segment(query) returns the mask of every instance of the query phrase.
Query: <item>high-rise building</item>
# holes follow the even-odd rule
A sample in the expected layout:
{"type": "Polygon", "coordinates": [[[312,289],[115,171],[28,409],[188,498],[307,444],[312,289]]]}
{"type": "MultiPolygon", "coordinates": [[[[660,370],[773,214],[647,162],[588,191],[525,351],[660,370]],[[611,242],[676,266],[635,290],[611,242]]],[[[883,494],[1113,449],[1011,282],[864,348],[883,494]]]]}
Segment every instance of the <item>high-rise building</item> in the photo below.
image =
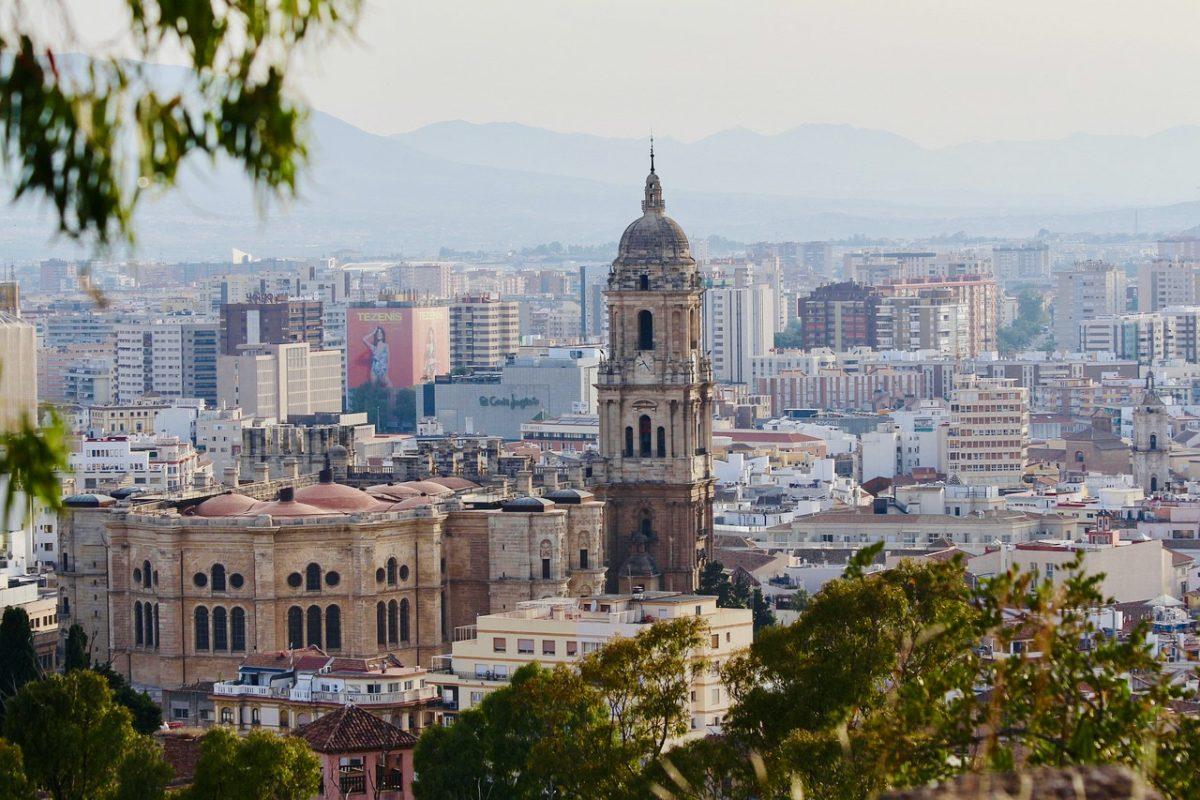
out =
{"type": "Polygon", "coordinates": [[[1081,322],[1079,329],[1079,351],[1085,353],[1112,353],[1118,358],[1135,360],[1142,364],[1151,365],[1157,361],[1175,357],[1179,352],[1176,339],[1176,316],[1154,313],[1135,313],[1137,314],[1107,315],[1081,322]]]}
{"type": "Polygon", "coordinates": [[[520,343],[518,303],[486,295],[461,297],[450,304],[450,366],[452,370],[478,370],[497,369],[504,363],[505,357],[517,351],[520,343]]]}
{"type": "Polygon", "coordinates": [[[221,355],[237,355],[242,347],[264,344],[278,344],[305,342],[315,349],[320,348],[323,340],[322,303],[318,301],[287,299],[276,299],[261,295],[257,300],[223,304],[220,311],[221,327],[221,355]]]}
{"type": "Polygon", "coordinates": [[[1169,237],[1158,241],[1158,253],[1160,258],[1171,260],[1200,261],[1200,237],[1192,236],[1178,236],[1176,237],[1169,237]]]}
{"type": "Polygon", "coordinates": [[[217,371],[218,398],[225,407],[239,407],[247,417],[273,418],[283,423],[295,416],[342,411],[342,352],[335,350],[314,350],[306,343],[262,345],[255,349],[247,349],[235,356],[219,356],[217,371]]]}
{"type": "Polygon", "coordinates": [[[881,294],[875,287],[849,282],[841,282],[820,287],[798,302],[798,316],[801,322],[802,349],[827,348],[840,352],[856,347],[878,347],[877,324],[881,294]]]}
{"type": "Polygon", "coordinates": [[[996,280],[991,275],[963,274],[956,277],[937,277],[915,278],[891,282],[880,288],[883,294],[890,297],[918,297],[930,291],[945,290],[952,301],[962,304],[967,310],[969,338],[968,353],[972,358],[997,349],[997,340],[999,309],[999,292],[996,280]]]}
{"type": "Polygon", "coordinates": [[[36,424],[38,395],[37,354],[35,327],[14,314],[0,313],[0,431],[12,430],[25,420],[36,424]]]}
{"type": "Polygon", "coordinates": [[[1078,262],[1070,269],[1057,273],[1057,290],[1054,308],[1054,331],[1056,348],[1070,352],[1078,351],[1080,347],[1080,323],[1101,316],[1119,314],[1125,312],[1125,274],[1114,265],[1097,261],[1078,262]]]}
{"type": "Polygon", "coordinates": [[[1200,302],[1200,261],[1188,261],[1160,259],[1138,265],[1137,288],[1138,312],[1157,312],[1169,306],[1186,305],[1195,305],[1200,302]]]}
{"type": "Polygon", "coordinates": [[[116,400],[121,403],[129,403],[147,395],[197,397],[216,403],[216,358],[219,333],[217,323],[198,320],[168,320],[118,325],[116,331],[116,400]]]}
{"type": "Polygon", "coordinates": [[[773,350],[776,328],[775,293],[769,285],[754,283],[749,268],[738,268],[732,283],[707,288],[702,306],[703,346],[711,360],[714,379],[721,382],[750,384],[752,378],[752,359],[773,350]]]}
{"type": "Polygon", "coordinates": [[[50,259],[40,263],[39,283],[42,291],[51,292],[59,292],[72,291],[78,286],[78,269],[77,264],[60,259],[50,259]]]}
{"type": "Polygon", "coordinates": [[[994,245],[992,249],[993,271],[997,278],[1004,283],[1023,281],[1040,281],[1048,279],[1050,275],[1050,253],[1049,246],[1041,241],[1023,244],[994,245]]]}
{"type": "Polygon", "coordinates": [[[662,188],[652,160],[640,216],[624,230],[609,278],[607,297],[610,319],[609,357],[602,363],[597,389],[600,420],[600,490],[606,503],[605,524],[609,556],[608,589],[694,591],[711,534],[714,485],[711,454],[713,390],[711,365],[701,346],[701,307],[704,290],[683,229],[665,214],[662,188]]]}
{"type": "Polygon", "coordinates": [[[969,374],[957,376],[950,406],[950,426],[947,439],[947,472],[965,485],[1021,486],[1025,466],[1029,435],[1028,390],[1017,385],[1014,379],[982,378],[969,374]]]}
{"type": "Polygon", "coordinates": [[[946,289],[929,289],[914,295],[885,298],[879,306],[877,324],[878,347],[885,350],[914,351],[930,350],[956,358],[969,358],[971,345],[969,308],[946,289]]]}

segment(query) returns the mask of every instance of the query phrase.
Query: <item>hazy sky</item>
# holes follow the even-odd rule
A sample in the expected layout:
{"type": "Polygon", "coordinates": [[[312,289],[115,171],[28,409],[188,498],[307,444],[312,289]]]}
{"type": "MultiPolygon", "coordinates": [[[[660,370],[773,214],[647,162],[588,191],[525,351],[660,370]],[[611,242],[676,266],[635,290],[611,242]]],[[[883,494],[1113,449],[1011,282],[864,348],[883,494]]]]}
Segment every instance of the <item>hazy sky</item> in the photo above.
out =
{"type": "MultiPolygon", "coordinates": [[[[1200,123],[1200,1],[1158,0],[1140,3],[1099,0],[871,0],[605,0],[368,0],[357,40],[304,56],[299,85],[312,104],[373,132],[393,133],[440,120],[514,121],[561,130],[641,137],[649,130],[689,139],[738,125],[770,133],[808,122],[835,122],[891,130],[933,147],[967,140],[1053,138],[1077,132],[1147,134],[1175,125],[1200,123]]],[[[83,22],[99,28],[112,21],[90,1],[81,3],[83,22]]]]}

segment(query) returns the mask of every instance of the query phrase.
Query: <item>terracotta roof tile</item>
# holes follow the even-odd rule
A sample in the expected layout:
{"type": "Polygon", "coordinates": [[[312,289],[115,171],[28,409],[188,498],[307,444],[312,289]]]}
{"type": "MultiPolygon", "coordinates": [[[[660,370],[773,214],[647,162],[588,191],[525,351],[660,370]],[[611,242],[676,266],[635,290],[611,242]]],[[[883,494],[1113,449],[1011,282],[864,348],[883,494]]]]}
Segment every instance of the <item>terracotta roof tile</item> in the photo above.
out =
{"type": "Polygon", "coordinates": [[[416,739],[414,735],[387,722],[352,704],[348,704],[298,729],[294,734],[305,740],[314,751],[322,753],[347,753],[410,748],[415,746],[416,739]]]}

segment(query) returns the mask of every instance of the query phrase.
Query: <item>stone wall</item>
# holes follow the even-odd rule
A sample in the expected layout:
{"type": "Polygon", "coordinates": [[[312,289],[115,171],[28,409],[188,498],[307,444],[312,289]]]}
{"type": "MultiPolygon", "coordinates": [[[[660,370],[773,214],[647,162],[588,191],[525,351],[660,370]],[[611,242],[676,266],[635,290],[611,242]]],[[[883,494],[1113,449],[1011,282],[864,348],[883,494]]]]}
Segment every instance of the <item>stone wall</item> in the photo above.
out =
{"type": "Polygon", "coordinates": [[[1068,769],[1036,769],[1020,773],[969,775],[933,787],[895,792],[884,795],[880,800],[1161,800],[1161,795],[1125,767],[1109,766],[1085,766],[1068,769]]]}

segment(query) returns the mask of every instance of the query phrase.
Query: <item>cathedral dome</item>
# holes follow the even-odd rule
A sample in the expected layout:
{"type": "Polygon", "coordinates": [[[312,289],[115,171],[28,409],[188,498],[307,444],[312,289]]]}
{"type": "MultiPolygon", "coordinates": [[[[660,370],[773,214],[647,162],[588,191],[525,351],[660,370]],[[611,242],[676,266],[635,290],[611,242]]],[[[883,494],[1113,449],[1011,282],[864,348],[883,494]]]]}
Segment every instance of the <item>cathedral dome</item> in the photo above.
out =
{"type": "Polygon", "coordinates": [[[651,170],[646,180],[645,195],[642,205],[643,215],[628,225],[621,238],[617,257],[613,267],[668,265],[694,266],[689,243],[683,229],[672,219],[666,215],[660,179],[655,172],[652,151],[651,156],[651,170]]]}

